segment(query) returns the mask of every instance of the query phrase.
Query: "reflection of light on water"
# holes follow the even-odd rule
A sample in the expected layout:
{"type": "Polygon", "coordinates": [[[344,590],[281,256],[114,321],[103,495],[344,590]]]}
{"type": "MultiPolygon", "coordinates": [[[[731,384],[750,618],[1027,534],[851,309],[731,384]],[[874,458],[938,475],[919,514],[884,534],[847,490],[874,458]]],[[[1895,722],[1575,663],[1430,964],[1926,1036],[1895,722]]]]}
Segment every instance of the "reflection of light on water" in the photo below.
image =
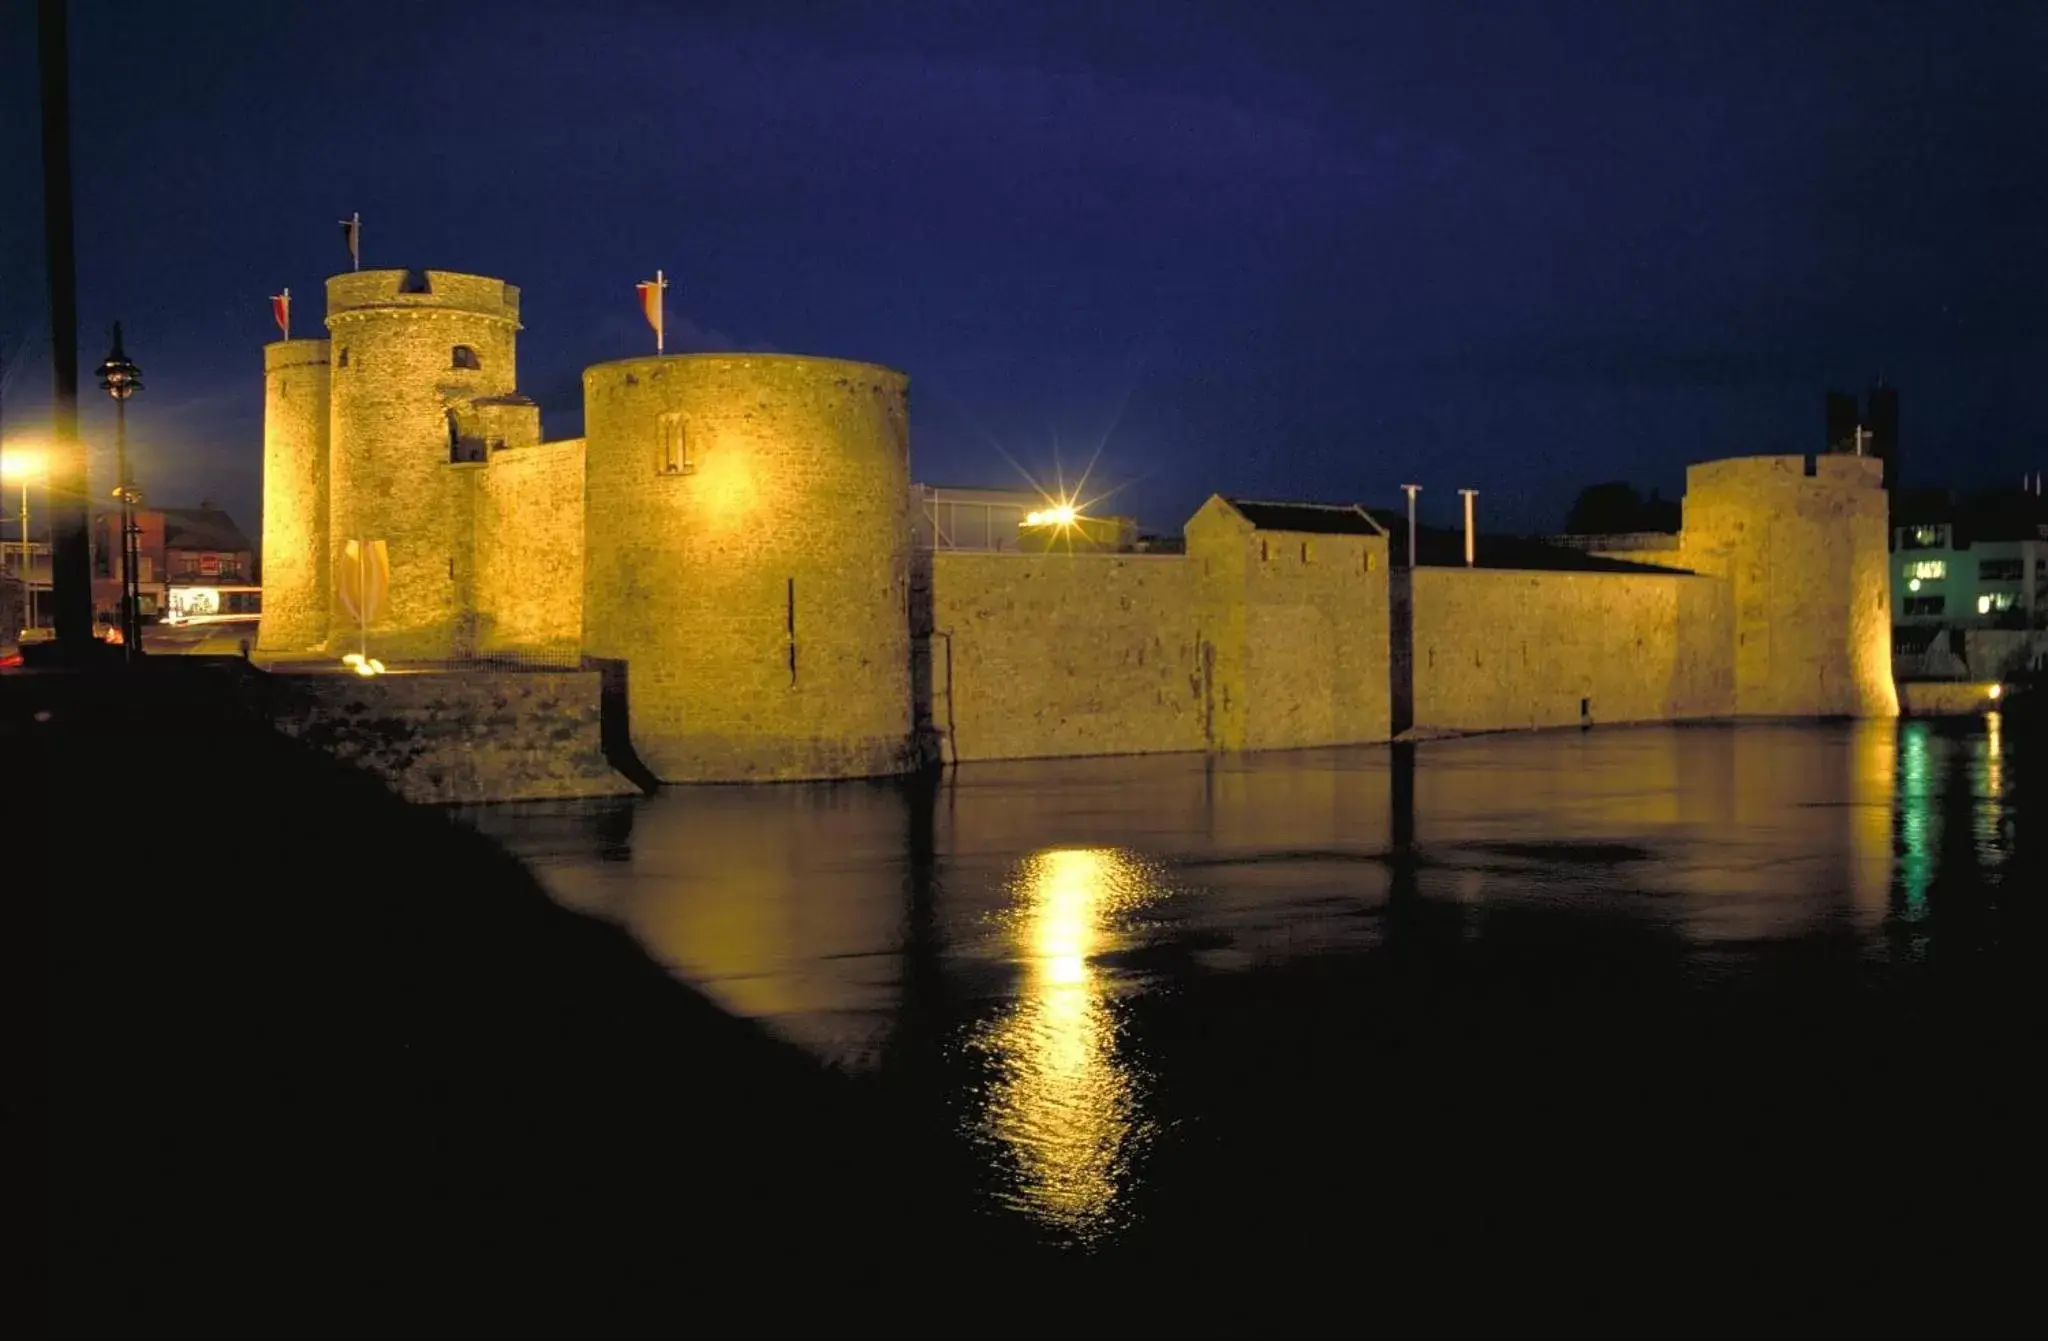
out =
{"type": "Polygon", "coordinates": [[[1897,775],[1898,734],[1893,720],[1865,722],[1858,728],[1853,747],[1851,827],[1850,898],[1855,911],[1872,927],[1880,925],[1885,914],[1894,852],[1893,824],[1897,775]]]}
{"type": "Polygon", "coordinates": [[[1103,849],[1061,849],[1042,853],[1027,861],[1016,886],[1019,899],[1017,938],[1028,972],[1019,1003],[997,1022],[984,1041],[1000,1068],[984,1119],[991,1133],[1008,1147],[1018,1166],[1021,1198],[1029,1210],[1065,1228],[1084,1234],[1100,1225],[1117,1200],[1137,1126],[1134,1077],[1116,1055],[1116,1019],[1090,957],[1102,947],[1113,919],[1143,903],[1152,892],[1143,868],[1119,852],[1103,849]]]}
{"type": "Polygon", "coordinates": [[[2003,772],[2002,712],[1994,711],[1986,715],[1987,740],[1986,747],[1986,789],[1988,796],[1994,800],[2002,799],[2004,793],[2003,772]]]}
{"type": "Polygon", "coordinates": [[[2006,855],[2002,723],[2002,712],[1992,711],[1985,716],[1986,735],[1981,746],[1981,774],[1974,789],[1976,804],[1974,808],[1973,837],[1980,862],[1989,869],[2003,864],[2006,855]]]}
{"type": "Polygon", "coordinates": [[[1924,914],[1935,848],[1939,840],[1939,822],[1927,724],[1915,721],[1907,724],[1901,729],[1899,802],[1900,876],[1908,918],[1916,920],[1924,914]]]}

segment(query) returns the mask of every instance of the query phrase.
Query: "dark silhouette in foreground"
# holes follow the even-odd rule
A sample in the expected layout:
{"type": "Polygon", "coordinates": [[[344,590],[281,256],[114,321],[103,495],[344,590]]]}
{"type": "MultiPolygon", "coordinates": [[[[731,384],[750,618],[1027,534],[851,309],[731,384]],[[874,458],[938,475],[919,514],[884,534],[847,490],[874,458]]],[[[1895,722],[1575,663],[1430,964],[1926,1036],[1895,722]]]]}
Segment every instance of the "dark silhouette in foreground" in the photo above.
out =
{"type": "Polygon", "coordinates": [[[0,687],[9,837],[31,841],[25,879],[8,882],[5,968],[19,993],[16,1134],[51,1151],[37,1181],[50,1213],[42,1243],[69,1319],[265,1316],[296,1321],[442,1305],[466,1315],[516,1313],[551,1299],[585,1311],[744,1294],[743,1278],[834,1273],[859,1281],[904,1254],[951,1258],[1030,1251],[1017,1228],[975,1216],[936,1179],[879,1097],[713,1007],[648,960],[624,932],[555,907],[516,861],[436,811],[406,808],[368,780],[271,735],[239,708],[238,674],[184,665],[139,676],[15,677],[0,687]]]}
{"type": "MultiPolygon", "coordinates": [[[[1744,967],[1726,975],[1653,918],[1586,915],[1569,904],[1477,907],[1421,893],[1418,877],[1448,854],[1416,814],[1416,746],[1392,748],[1386,898],[1376,949],[1213,970],[1199,938],[1163,939],[1132,967],[1171,986],[1114,1003],[1118,1039],[1147,1062],[1150,1112],[1172,1115],[1135,1153],[1125,1228],[1083,1250],[993,1210],[963,1109],[990,1063],[958,1042],[1002,994],[948,973],[941,929],[944,783],[902,784],[905,934],[901,1017],[873,1076],[850,1080],[713,1007],[650,960],[624,932],[551,904],[517,861],[439,812],[402,807],[372,783],[269,734],[246,710],[245,668],[189,664],[124,675],[0,680],[7,834],[29,845],[3,906],[11,1148],[37,1152],[40,1243],[75,1331],[111,1319],[261,1319],[275,1335],[331,1318],[524,1317],[540,1306],[681,1321],[908,1295],[943,1314],[957,1293],[988,1317],[1070,1286],[1103,1286],[1157,1307],[1206,1307],[1218,1293],[1375,1296],[1449,1277],[1480,1301],[1499,1266],[1546,1267],[1607,1294],[1656,1281],[1728,1293],[1799,1271],[1827,1287],[1962,1240],[1989,1285],[2026,1241],[1999,1228],[2041,1190],[2031,1071],[2038,1052],[2039,847],[2009,841],[1993,871],[1969,838],[1985,809],[1963,784],[1916,817],[1952,836],[1898,912],[1895,962],[1881,968],[1847,935],[1736,947],[1744,967]]],[[[1462,857],[1614,873],[1640,856],[1624,843],[1467,842],[1462,857]]],[[[2031,737],[2000,779],[2011,815],[2038,804],[2042,741],[2031,737]]]]}

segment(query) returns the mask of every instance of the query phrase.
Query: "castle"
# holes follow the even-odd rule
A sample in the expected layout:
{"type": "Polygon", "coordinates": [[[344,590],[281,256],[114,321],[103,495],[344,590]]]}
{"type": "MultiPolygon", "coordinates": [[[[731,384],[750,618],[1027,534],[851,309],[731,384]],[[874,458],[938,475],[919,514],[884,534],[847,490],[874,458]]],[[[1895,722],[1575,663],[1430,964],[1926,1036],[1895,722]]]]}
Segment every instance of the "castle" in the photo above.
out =
{"type": "Polygon", "coordinates": [[[1212,499],[1187,523],[1183,554],[934,552],[913,542],[907,377],[874,364],[778,354],[697,354],[615,360],[584,371],[585,438],[543,443],[537,405],[517,390],[518,289],[500,280],[444,271],[366,270],[328,279],[326,339],[279,340],[265,348],[264,609],[257,655],[278,667],[355,650],[356,629],[335,580],[347,540],[384,540],[390,565],[389,603],[368,629],[373,654],[390,663],[522,658],[602,667],[622,701],[633,753],[662,782],[864,777],[908,771],[926,762],[1179,750],[1235,751],[1385,741],[1408,727],[1475,730],[1714,717],[1895,715],[1887,612],[1886,507],[1878,462],[1849,456],[1735,458],[1689,470],[1683,534],[1665,549],[1592,557],[1575,567],[1396,567],[1387,529],[1359,508],[1212,499]]]}

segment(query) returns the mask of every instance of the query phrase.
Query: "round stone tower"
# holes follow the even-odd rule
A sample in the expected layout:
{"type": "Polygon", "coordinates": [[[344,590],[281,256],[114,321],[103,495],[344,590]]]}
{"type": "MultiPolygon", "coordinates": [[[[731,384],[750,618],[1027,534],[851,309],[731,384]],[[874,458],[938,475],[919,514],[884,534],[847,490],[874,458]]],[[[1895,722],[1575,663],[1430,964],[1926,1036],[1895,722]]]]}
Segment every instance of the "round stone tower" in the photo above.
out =
{"type": "Polygon", "coordinates": [[[865,363],[778,355],[686,355],[608,362],[585,371],[586,513],[584,648],[592,656],[625,662],[631,740],[642,761],[664,782],[878,776],[913,767],[908,613],[909,507],[907,377],[865,363]]]}
{"type": "Polygon", "coordinates": [[[1898,701],[1892,674],[1888,573],[1888,497],[1883,487],[1883,463],[1873,458],[1837,454],[1735,458],[1698,464],[1688,470],[1681,553],[1688,567],[1729,581],[1734,619],[1735,712],[1741,716],[1897,717],[1898,701]]]}
{"type": "Polygon", "coordinates": [[[264,595],[257,650],[272,656],[304,653],[321,648],[327,638],[330,593],[329,544],[330,345],[327,340],[302,339],[273,342],[265,347],[265,389],[262,559],[264,595]]]}
{"type": "MultiPolygon", "coordinates": [[[[332,350],[330,566],[349,539],[386,542],[391,583],[384,611],[370,628],[371,654],[385,660],[465,655],[475,646],[474,488],[468,472],[482,467],[489,446],[466,429],[473,401],[514,394],[519,291],[502,280],[444,271],[377,270],[340,274],[327,280],[327,322],[332,350]]],[[[352,643],[353,620],[336,600],[329,617],[336,646],[352,643]]]]}

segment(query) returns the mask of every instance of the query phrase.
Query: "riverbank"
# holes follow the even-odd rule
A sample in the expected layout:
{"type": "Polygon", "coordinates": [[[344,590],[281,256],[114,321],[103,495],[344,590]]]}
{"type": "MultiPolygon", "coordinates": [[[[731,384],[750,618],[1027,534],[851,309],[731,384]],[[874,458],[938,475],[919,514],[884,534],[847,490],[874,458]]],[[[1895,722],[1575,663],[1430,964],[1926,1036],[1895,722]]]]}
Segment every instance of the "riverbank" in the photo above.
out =
{"type": "Polygon", "coordinates": [[[879,1097],[720,1011],[652,965],[624,933],[553,906],[514,860],[436,811],[404,806],[373,780],[280,738],[242,709],[230,676],[194,663],[151,673],[14,680],[0,697],[1,793],[12,872],[4,902],[11,1148],[48,1154],[25,1161],[45,1258],[74,1324],[201,1316],[289,1333],[345,1313],[418,1319],[443,1308],[471,1319],[561,1301],[602,1309],[662,1295],[684,1276],[704,1291],[735,1270],[878,1271],[903,1256],[1030,1251],[1005,1228],[968,1214],[950,1197],[951,1171],[916,1150],[916,1128],[879,1097]]]}

